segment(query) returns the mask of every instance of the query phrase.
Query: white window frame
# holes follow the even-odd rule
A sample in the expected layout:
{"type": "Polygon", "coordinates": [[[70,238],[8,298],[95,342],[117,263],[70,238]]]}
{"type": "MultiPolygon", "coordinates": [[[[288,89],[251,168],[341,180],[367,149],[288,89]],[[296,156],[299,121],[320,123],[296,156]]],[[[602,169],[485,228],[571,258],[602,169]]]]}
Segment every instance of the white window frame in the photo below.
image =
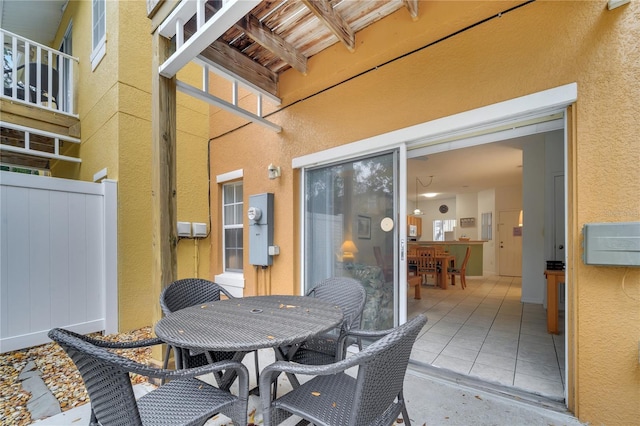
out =
{"type": "Polygon", "coordinates": [[[106,12],[107,0],[92,0],[92,26],[91,30],[92,38],[92,52],[90,57],[93,72],[106,54],[106,12]],[[100,26],[102,30],[102,34],[100,38],[96,40],[95,35],[95,30],[97,26],[100,26]],[[97,4],[102,4],[103,9],[103,13],[100,15],[96,13],[97,4]]]}
{"type": "MultiPolygon", "coordinates": [[[[221,252],[223,268],[223,272],[214,276],[214,281],[220,285],[221,285],[235,297],[243,297],[245,283],[244,272],[226,271],[225,256],[224,230],[225,228],[223,216],[220,226],[222,241],[222,248],[221,252]]],[[[216,181],[221,188],[226,184],[228,184],[243,178],[243,169],[238,170],[216,176],[216,181]]]]}
{"type": "Polygon", "coordinates": [[[455,232],[457,223],[456,219],[437,219],[433,221],[433,241],[445,241],[445,232],[455,232]],[[442,235],[437,239],[437,229],[438,227],[442,228],[442,235]]]}

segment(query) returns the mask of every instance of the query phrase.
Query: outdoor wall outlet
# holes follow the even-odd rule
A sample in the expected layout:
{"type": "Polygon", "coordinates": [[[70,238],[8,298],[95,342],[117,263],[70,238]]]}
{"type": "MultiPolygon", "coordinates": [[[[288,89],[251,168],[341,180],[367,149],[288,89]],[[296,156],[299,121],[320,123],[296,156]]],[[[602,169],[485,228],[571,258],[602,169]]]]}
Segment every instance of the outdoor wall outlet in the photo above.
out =
{"type": "Polygon", "coordinates": [[[192,225],[193,236],[197,238],[206,237],[207,235],[207,227],[206,223],[195,223],[195,221],[192,225]]]}
{"type": "Polygon", "coordinates": [[[272,255],[271,256],[275,255],[279,255],[280,252],[279,247],[280,246],[269,246],[268,249],[268,255],[272,255]]]}
{"type": "Polygon", "coordinates": [[[189,222],[177,222],[177,233],[179,237],[191,237],[191,223],[189,222]]]}

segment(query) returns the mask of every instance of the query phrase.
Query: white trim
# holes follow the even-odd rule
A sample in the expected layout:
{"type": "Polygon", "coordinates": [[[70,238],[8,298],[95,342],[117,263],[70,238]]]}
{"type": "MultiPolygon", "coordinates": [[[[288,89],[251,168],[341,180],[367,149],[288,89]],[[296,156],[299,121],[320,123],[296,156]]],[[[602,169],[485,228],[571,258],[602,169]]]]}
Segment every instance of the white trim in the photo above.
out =
{"type": "MultiPolygon", "coordinates": [[[[183,44],[177,47],[175,52],[163,63],[159,67],[159,72],[163,77],[170,78],[174,77],[184,66],[195,58],[206,48],[223,34],[256,6],[260,3],[260,0],[228,0],[223,3],[221,10],[219,10],[183,44]]],[[[162,34],[169,30],[169,25],[174,17],[172,13],[169,20],[161,24],[158,31],[162,34]]],[[[180,4],[187,4],[190,2],[184,1],[180,4]]],[[[173,11],[176,15],[181,12],[177,11],[173,11]]]]}
{"type": "Polygon", "coordinates": [[[181,81],[177,80],[176,83],[176,89],[181,92],[200,100],[208,103],[221,109],[232,113],[247,120],[264,126],[277,132],[281,132],[282,128],[278,125],[267,120],[243,108],[228,102],[220,98],[181,81]]]}
{"type": "Polygon", "coordinates": [[[233,171],[222,174],[216,176],[216,183],[222,183],[227,182],[238,179],[243,178],[243,169],[239,169],[233,171]]]}
{"type": "MultiPolygon", "coordinates": [[[[277,106],[281,105],[281,99],[256,85],[248,80],[233,73],[202,55],[200,55],[192,61],[204,67],[206,73],[212,72],[220,76],[233,83],[235,82],[241,84],[244,88],[257,96],[261,95],[269,100],[273,104],[277,106]]],[[[204,86],[205,90],[209,87],[208,84],[204,86]]]]}
{"type": "Polygon", "coordinates": [[[473,137],[464,137],[461,139],[456,139],[449,142],[441,142],[436,144],[432,144],[419,148],[415,148],[410,151],[408,158],[415,158],[430,154],[432,154],[490,143],[531,135],[549,132],[562,129],[564,125],[564,117],[536,124],[519,127],[515,127],[505,130],[487,133],[473,137]]]}
{"type": "Polygon", "coordinates": [[[107,168],[103,168],[103,169],[97,172],[93,175],[93,181],[97,183],[102,183],[100,182],[107,178],[108,173],[108,169],[107,168]]]}
{"type": "Polygon", "coordinates": [[[398,244],[397,250],[398,256],[394,256],[398,263],[397,269],[399,272],[397,278],[399,284],[398,301],[394,308],[394,315],[397,319],[399,324],[404,324],[407,320],[407,301],[409,297],[409,290],[407,280],[407,260],[406,256],[408,243],[407,228],[407,201],[406,197],[407,179],[407,151],[405,145],[400,145],[398,152],[398,161],[396,174],[398,187],[396,199],[399,204],[396,210],[399,216],[397,225],[398,227],[396,244],[398,244]]]}
{"type": "Polygon", "coordinates": [[[502,127],[511,123],[515,126],[523,121],[552,115],[559,112],[577,100],[577,83],[572,83],[565,85],[471,110],[401,129],[378,135],[355,142],[299,157],[292,159],[292,168],[299,168],[333,162],[355,156],[368,154],[395,147],[402,143],[406,143],[408,148],[417,148],[422,146],[439,144],[443,141],[454,137],[459,139],[471,134],[486,133],[497,127],[502,127]]]}
{"type": "Polygon", "coordinates": [[[101,182],[104,192],[104,197],[103,201],[104,211],[104,264],[105,270],[103,270],[105,295],[104,300],[105,304],[104,309],[104,326],[105,334],[118,333],[118,260],[117,213],[118,209],[117,200],[117,181],[106,179],[101,182]]]}
{"type": "Polygon", "coordinates": [[[57,138],[66,142],[77,143],[77,144],[81,143],[81,139],[76,138],[43,130],[28,127],[17,124],[7,122],[3,121],[0,121],[0,126],[23,132],[27,132],[37,134],[37,135],[55,139],[57,138]]]}
{"type": "Polygon", "coordinates": [[[90,56],[90,60],[93,72],[99,64],[106,53],[106,37],[107,33],[106,28],[107,4],[107,0],[91,0],[91,9],[92,13],[91,22],[92,48],[92,52],[90,56]],[[103,16],[99,23],[95,21],[100,17],[95,17],[95,7],[96,1],[102,2],[103,12],[103,16]],[[100,25],[103,33],[98,41],[94,40],[94,30],[96,26],[96,23],[100,25]]]}
{"type": "Polygon", "coordinates": [[[90,56],[91,66],[91,70],[94,71],[100,63],[103,58],[105,57],[106,53],[106,34],[101,40],[96,48],[92,52],[90,56]]]}

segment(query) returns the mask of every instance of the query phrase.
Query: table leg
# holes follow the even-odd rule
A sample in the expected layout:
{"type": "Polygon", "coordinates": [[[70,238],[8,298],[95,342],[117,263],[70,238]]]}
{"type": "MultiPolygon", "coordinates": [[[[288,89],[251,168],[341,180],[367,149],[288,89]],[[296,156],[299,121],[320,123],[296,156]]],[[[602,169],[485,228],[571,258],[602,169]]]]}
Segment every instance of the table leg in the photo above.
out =
{"type": "Polygon", "coordinates": [[[547,324],[548,332],[554,334],[559,334],[558,323],[558,287],[557,276],[553,274],[547,274],[547,324]]]}
{"type": "Polygon", "coordinates": [[[439,274],[438,273],[439,285],[440,287],[445,290],[447,289],[447,265],[445,261],[441,266],[439,274]]]}

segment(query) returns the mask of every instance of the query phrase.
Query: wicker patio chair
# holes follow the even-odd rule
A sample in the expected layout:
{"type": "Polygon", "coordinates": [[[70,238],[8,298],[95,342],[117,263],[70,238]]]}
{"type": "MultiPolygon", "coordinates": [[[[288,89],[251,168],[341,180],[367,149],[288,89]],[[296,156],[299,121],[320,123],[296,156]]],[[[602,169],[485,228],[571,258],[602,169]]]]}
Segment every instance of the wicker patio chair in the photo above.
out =
{"type": "Polygon", "coordinates": [[[408,322],[392,330],[380,331],[353,331],[355,335],[368,338],[384,336],[360,352],[336,363],[319,366],[302,365],[290,362],[278,361],[268,366],[263,370],[260,380],[260,392],[263,410],[264,426],[276,425],[293,414],[297,415],[317,426],[392,425],[401,412],[404,423],[410,426],[410,421],[403,396],[403,383],[412,348],[418,334],[428,319],[423,315],[419,315],[408,322]],[[274,377],[282,373],[316,376],[279,398],[271,400],[270,385],[274,377]],[[344,371],[353,367],[358,367],[356,378],[344,371]]]}
{"type": "MultiPolygon", "coordinates": [[[[360,329],[360,323],[366,300],[366,291],[360,282],[356,279],[344,277],[336,277],[323,280],[307,293],[307,295],[332,303],[340,307],[343,313],[343,321],[339,328],[317,336],[300,344],[285,349],[288,360],[302,364],[319,365],[331,363],[344,357],[344,353],[338,353],[338,340],[352,330],[360,329]]],[[[352,338],[342,349],[356,341],[352,338]]]]}
{"type": "MultiPolygon", "coordinates": [[[[230,299],[234,297],[222,287],[216,283],[204,279],[194,278],[188,278],[175,281],[170,284],[161,292],[160,299],[160,303],[164,316],[184,308],[220,300],[221,294],[230,299]]],[[[203,352],[196,353],[187,349],[181,348],[177,348],[167,345],[164,359],[163,368],[167,368],[171,350],[173,350],[174,354],[176,368],[189,368],[201,366],[211,362],[215,362],[223,360],[229,360],[233,358],[235,352],[217,352],[209,351],[208,354],[203,352]]]]}
{"type": "MultiPolygon", "coordinates": [[[[346,335],[349,331],[359,329],[362,315],[366,300],[366,291],[360,282],[355,279],[346,277],[331,277],[320,282],[306,294],[334,304],[340,307],[343,313],[343,320],[339,327],[317,336],[302,343],[280,348],[286,359],[300,364],[317,365],[329,364],[343,358],[345,350],[349,344],[356,342],[361,346],[360,341],[352,338],[342,346],[343,353],[338,353],[338,343],[341,337],[346,335]]],[[[300,385],[295,375],[287,374],[293,388],[300,385]]],[[[275,399],[277,388],[277,377],[275,375],[273,385],[275,399]]]]}
{"type": "Polygon", "coordinates": [[[245,366],[238,362],[226,361],[191,369],[174,370],[158,369],[141,364],[108,350],[146,346],[163,343],[160,339],[148,339],[136,342],[128,342],[116,343],[93,339],[64,329],[54,328],[47,335],[62,347],[74,362],[81,375],[90,398],[92,414],[90,425],[128,426],[137,425],[201,425],[217,413],[225,414],[239,425],[247,425],[248,387],[248,372],[245,366]],[[195,378],[195,377],[223,370],[232,370],[239,376],[239,390],[238,397],[195,378]],[[169,379],[168,383],[135,400],[129,373],[134,373],[154,378],[169,379]]]}
{"type": "MultiPolygon", "coordinates": [[[[160,297],[160,303],[163,313],[167,315],[180,309],[210,302],[219,301],[222,295],[230,299],[235,298],[218,284],[205,279],[195,278],[187,278],[174,281],[162,291],[160,297]]],[[[167,368],[171,350],[173,349],[176,368],[191,368],[207,364],[207,363],[233,359],[235,352],[217,352],[213,351],[203,352],[196,352],[182,348],[177,348],[167,345],[163,366],[167,368]]],[[[223,380],[223,374],[214,375],[218,385],[227,388],[231,385],[233,376],[228,380],[223,380]]],[[[258,354],[256,350],[255,355],[255,365],[256,377],[259,376],[258,354]]]]}

